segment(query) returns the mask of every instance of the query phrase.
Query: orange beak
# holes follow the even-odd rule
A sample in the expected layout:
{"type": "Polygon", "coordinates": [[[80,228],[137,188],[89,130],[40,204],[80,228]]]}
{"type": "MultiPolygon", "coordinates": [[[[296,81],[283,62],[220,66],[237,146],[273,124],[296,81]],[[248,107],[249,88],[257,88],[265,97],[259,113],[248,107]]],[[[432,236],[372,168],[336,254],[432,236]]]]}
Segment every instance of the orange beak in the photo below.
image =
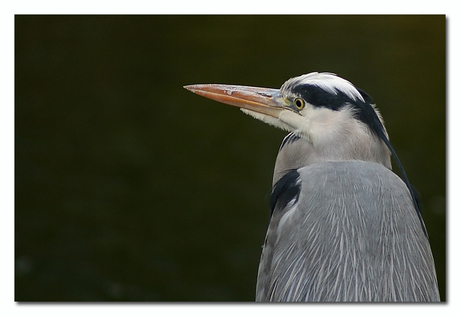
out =
{"type": "Polygon", "coordinates": [[[255,112],[267,115],[278,119],[280,112],[286,109],[279,89],[277,89],[232,85],[218,84],[197,84],[184,86],[184,88],[194,93],[213,100],[255,112]]]}

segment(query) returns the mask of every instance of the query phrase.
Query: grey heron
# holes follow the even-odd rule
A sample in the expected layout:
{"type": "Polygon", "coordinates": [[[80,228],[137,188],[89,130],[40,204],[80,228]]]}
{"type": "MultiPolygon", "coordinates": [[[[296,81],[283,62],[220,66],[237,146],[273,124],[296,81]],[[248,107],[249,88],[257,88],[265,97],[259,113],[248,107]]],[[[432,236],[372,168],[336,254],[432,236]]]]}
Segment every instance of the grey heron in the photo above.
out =
{"type": "Polygon", "coordinates": [[[426,230],[421,215],[418,195],[411,185],[391,144],[381,116],[370,96],[346,80],[334,74],[314,72],[289,79],[278,89],[218,84],[189,85],[184,87],[199,95],[240,108],[243,112],[269,124],[289,132],[281,144],[275,164],[270,204],[271,215],[259,265],[256,293],[256,301],[366,302],[427,302],[440,301],[434,262],[426,230]],[[400,169],[402,179],[391,171],[391,154],[400,169]]]}

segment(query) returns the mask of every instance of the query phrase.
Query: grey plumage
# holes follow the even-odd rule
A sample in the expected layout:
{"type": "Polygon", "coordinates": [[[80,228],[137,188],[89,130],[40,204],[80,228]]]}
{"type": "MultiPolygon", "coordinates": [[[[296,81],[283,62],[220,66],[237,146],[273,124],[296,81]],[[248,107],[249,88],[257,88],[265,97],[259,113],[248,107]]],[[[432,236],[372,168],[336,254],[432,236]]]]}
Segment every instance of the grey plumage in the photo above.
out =
{"type": "Polygon", "coordinates": [[[403,182],[391,171],[379,164],[360,161],[318,163],[298,169],[299,194],[290,201],[298,199],[297,203],[274,206],[259,267],[256,301],[371,302],[400,302],[435,301],[439,299],[432,255],[428,241],[422,229],[407,188],[403,182]]]}
{"type": "Polygon", "coordinates": [[[198,85],[186,86],[190,91],[218,101],[239,107],[247,114],[274,126],[290,132],[282,142],[275,164],[271,202],[271,217],[264,244],[259,267],[255,301],[362,302],[421,302],[440,301],[434,263],[416,192],[410,183],[391,144],[381,116],[369,95],[353,86],[350,82],[329,73],[311,73],[290,79],[277,89],[224,85],[198,85]],[[391,154],[401,171],[402,179],[391,171],[391,154]]]}

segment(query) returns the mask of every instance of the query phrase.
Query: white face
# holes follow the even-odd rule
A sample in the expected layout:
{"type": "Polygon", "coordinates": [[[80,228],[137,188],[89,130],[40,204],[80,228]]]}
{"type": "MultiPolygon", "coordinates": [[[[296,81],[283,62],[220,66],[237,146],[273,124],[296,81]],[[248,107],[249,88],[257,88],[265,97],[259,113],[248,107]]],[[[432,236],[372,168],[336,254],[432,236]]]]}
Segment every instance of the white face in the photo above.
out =
{"type": "Polygon", "coordinates": [[[370,132],[366,126],[361,122],[355,119],[353,115],[353,109],[347,105],[340,110],[336,111],[323,107],[315,107],[308,103],[305,103],[305,107],[297,113],[292,111],[284,111],[280,113],[279,120],[293,127],[292,132],[318,146],[322,144],[328,144],[331,146],[335,146],[353,135],[356,137],[362,137],[370,132]]]}

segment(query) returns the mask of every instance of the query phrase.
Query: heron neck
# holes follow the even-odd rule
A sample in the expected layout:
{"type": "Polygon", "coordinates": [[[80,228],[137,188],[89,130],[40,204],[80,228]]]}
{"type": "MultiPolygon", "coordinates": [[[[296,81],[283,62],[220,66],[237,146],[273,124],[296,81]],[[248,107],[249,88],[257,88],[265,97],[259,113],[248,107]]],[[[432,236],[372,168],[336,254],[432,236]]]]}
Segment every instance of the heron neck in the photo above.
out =
{"type": "Polygon", "coordinates": [[[284,175],[291,170],[300,168],[317,163],[332,161],[351,161],[355,160],[372,162],[381,164],[391,170],[391,163],[389,150],[383,142],[377,139],[369,140],[353,144],[353,146],[341,146],[338,144],[335,146],[326,146],[322,149],[321,146],[314,146],[311,142],[290,133],[284,139],[276,159],[273,180],[273,185],[284,175]]]}

